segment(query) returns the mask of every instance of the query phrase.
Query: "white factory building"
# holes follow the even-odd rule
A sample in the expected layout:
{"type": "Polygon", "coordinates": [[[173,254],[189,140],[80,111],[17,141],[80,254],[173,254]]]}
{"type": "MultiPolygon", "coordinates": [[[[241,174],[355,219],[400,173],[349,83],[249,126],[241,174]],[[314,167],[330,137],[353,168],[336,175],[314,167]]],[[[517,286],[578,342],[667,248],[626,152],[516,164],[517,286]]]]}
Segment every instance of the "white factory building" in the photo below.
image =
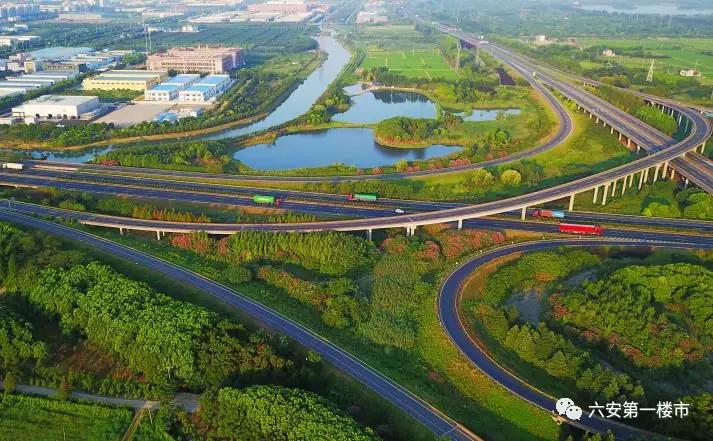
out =
{"type": "Polygon", "coordinates": [[[200,79],[200,74],[180,74],[161,83],[145,91],[144,99],[147,101],[160,101],[167,102],[175,100],[179,96],[179,92],[183,90],[200,79]]]}
{"type": "Polygon", "coordinates": [[[21,105],[13,108],[12,113],[13,117],[21,118],[27,121],[32,119],[47,120],[55,120],[78,119],[84,116],[95,114],[100,108],[100,103],[98,98],[93,96],[75,96],[43,95],[38,98],[27,101],[21,105]]]}
{"type": "Polygon", "coordinates": [[[229,75],[217,75],[208,75],[179,92],[178,97],[179,101],[184,102],[203,103],[215,98],[224,92],[231,85],[231,80],[229,75]]]}

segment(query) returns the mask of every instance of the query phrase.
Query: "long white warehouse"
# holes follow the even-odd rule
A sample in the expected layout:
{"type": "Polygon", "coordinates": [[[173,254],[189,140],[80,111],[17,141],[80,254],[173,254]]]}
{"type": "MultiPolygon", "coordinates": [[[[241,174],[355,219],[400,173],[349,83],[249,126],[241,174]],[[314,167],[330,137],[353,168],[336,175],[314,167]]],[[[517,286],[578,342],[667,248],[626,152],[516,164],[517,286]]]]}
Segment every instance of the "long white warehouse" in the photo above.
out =
{"type": "Polygon", "coordinates": [[[44,95],[40,97],[26,102],[12,109],[12,116],[20,118],[32,118],[48,120],[79,119],[83,114],[92,113],[100,108],[99,98],[92,96],[71,96],[49,95],[44,95]]]}

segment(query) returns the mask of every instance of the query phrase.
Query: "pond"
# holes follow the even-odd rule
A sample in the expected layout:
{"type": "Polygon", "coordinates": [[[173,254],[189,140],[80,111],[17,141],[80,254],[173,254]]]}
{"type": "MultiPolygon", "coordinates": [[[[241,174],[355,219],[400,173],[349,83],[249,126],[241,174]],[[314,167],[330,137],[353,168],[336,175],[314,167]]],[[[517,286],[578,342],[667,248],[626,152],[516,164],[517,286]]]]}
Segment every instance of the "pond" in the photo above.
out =
{"type": "Polygon", "coordinates": [[[327,88],[336,78],[344,66],[350,61],[351,53],[332,37],[316,37],[319,47],[327,53],[327,59],[296,88],[285,101],[284,101],[265,118],[252,124],[211,134],[200,139],[223,139],[241,136],[270,128],[287,122],[307,112],[327,88]]]}
{"type": "Polygon", "coordinates": [[[521,112],[521,110],[517,108],[512,108],[508,109],[474,109],[470,115],[468,115],[464,112],[456,114],[464,119],[464,121],[489,121],[496,120],[500,114],[507,116],[512,115],[519,115],[521,112]]]}
{"type": "Polygon", "coordinates": [[[339,128],[322,131],[287,135],[277,138],[274,144],[261,144],[247,147],[236,152],[234,158],[255,169],[272,170],[319,167],[327,166],[337,163],[365,168],[392,164],[400,160],[420,160],[444,156],[459,151],[460,147],[434,145],[424,148],[394,148],[382,146],[375,142],[372,128],[339,128]]]}
{"type": "Polygon", "coordinates": [[[113,150],[113,146],[108,146],[108,147],[89,149],[85,149],[73,151],[55,151],[39,150],[25,151],[11,150],[14,152],[26,154],[29,153],[32,159],[45,159],[52,161],[80,164],[93,160],[97,156],[101,155],[113,150]]]}
{"type": "Polygon", "coordinates": [[[415,118],[435,118],[437,114],[437,108],[432,102],[421,94],[405,91],[377,90],[361,92],[361,85],[353,85],[344,89],[345,93],[351,96],[352,103],[350,108],[345,112],[333,116],[333,121],[367,124],[375,124],[383,120],[399,116],[415,118]]]}
{"type": "Polygon", "coordinates": [[[713,14],[713,8],[685,9],[684,7],[680,7],[674,3],[655,3],[646,5],[634,5],[624,8],[617,6],[607,4],[589,5],[584,5],[580,6],[581,9],[591,11],[603,11],[611,13],[632,14],[644,14],[667,15],[687,15],[689,16],[703,14],[713,14]]]}

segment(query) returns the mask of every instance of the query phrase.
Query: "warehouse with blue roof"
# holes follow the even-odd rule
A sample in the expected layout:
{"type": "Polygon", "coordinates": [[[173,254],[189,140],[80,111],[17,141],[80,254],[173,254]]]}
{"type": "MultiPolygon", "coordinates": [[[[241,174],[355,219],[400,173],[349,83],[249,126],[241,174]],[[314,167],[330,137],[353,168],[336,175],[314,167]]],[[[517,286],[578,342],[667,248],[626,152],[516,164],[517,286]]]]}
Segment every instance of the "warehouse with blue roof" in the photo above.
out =
{"type": "Polygon", "coordinates": [[[168,79],[152,88],[145,91],[145,95],[144,97],[146,101],[161,101],[166,102],[174,100],[178,97],[179,92],[183,90],[200,79],[200,74],[181,74],[168,79]]]}
{"type": "Polygon", "coordinates": [[[231,80],[229,75],[209,75],[194,83],[182,90],[178,94],[178,101],[182,102],[203,103],[207,102],[217,97],[230,87],[231,80]]]}

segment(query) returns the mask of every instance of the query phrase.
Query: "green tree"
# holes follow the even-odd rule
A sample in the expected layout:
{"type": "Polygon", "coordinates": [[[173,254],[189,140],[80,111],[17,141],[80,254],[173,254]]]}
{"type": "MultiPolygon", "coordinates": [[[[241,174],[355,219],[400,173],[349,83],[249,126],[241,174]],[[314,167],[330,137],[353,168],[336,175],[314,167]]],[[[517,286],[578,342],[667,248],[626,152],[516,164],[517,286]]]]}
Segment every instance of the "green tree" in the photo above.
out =
{"type": "Polygon", "coordinates": [[[519,185],[522,179],[521,174],[515,170],[510,169],[506,170],[501,174],[500,179],[502,183],[508,186],[515,186],[519,185]]]}

